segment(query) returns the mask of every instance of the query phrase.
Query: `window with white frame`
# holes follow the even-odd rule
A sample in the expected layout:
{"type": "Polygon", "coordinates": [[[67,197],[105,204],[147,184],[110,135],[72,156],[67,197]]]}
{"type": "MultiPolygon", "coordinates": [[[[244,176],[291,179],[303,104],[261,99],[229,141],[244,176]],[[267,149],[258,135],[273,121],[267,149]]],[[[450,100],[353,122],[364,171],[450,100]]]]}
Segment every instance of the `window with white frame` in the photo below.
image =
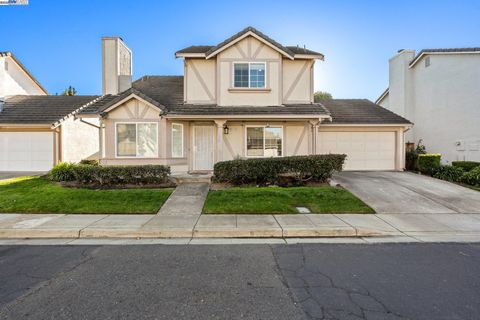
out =
{"type": "Polygon", "coordinates": [[[234,63],[234,88],[265,88],[265,63],[251,62],[246,62],[244,63],[234,63]]]}
{"type": "Polygon", "coordinates": [[[283,127],[250,126],[246,128],[246,155],[249,157],[277,157],[283,155],[283,127]]]}
{"type": "Polygon", "coordinates": [[[119,157],[158,157],[158,123],[116,123],[116,155],[119,157]]]}
{"type": "Polygon", "coordinates": [[[183,124],[174,124],[176,123],[172,124],[171,137],[172,141],[171,146],[172,144],[172,157],[183,157],[183,124]]]}

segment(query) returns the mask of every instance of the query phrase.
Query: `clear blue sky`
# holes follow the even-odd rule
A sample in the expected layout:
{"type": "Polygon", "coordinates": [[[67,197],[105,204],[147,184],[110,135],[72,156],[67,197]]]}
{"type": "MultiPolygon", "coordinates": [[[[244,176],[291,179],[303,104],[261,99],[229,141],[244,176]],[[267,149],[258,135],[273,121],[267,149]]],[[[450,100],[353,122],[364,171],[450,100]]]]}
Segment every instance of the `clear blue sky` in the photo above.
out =
{"type": "Polygon", "coordinates": [[[120,35],[133,51],[134,80],[146,74],[157,75],[178,75],[183,73],[182,61],[174,58],[174,51],[187,46],[197,44],[216,44],[247,26],[253,26],[284,45],[302,45],[325,54],[325,61],[317,61],[315,75],[315,89],[331,92],[335,98],[367,98],[375,100],[388,84],[388,60],[400,48],[412,49],[480,46],[480,1],[281,1],[129,1],[111,0],[85,1],[64,1],[30,0],[29,6],[0,6],[0,20],[2,27],[0,38],[0,51],[12,51],[47,89],[52,94],[59,93],[69,85],[73,85],[80,94],[101,94],[101,36],[120,35]]]}

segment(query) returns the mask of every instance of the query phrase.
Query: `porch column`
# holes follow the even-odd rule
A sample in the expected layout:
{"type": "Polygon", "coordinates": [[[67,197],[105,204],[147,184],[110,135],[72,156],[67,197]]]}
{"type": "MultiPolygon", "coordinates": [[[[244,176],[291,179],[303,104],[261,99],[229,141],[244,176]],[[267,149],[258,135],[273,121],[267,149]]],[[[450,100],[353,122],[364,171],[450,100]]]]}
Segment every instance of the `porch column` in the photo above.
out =
{"type": "Polygon", "coordinates": [[[223,147],[224,143],[223,138],[223,126],[225,125],[226,121],[227,120],[214,120],[217,131],[216,138],[216,156],[215,163],[222,161],[223,161],[223,147]]]}
{"type": "Polygon", "coordinates": [[[311,134],[311,145],[309,149],[310,153],[314,155],[317,154],[317,149],[318,133],[319,123],[321,123],[317,120],[315,121],[309,121],[311,134]]]}

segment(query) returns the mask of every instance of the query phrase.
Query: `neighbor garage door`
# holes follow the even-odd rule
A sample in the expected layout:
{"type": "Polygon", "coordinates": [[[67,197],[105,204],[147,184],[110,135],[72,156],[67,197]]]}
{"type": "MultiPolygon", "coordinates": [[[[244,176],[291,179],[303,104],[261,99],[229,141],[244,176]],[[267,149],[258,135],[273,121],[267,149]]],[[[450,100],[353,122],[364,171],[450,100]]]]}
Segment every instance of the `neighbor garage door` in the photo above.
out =
{"type": "Polygon", "coordinates": [[[395,132],[335,132],[321,131],[319,134],[319,140],[317,144],[317,152],[322,154],[333,153],[347,154],[347,159],[344,168],[346,170],[395,170],[395,132]]]}
{"type": "Polygon", "coordinates": [[[48,171],[53,165],[53,133],[49,132],[0,132],[0,171],[48,171]]]}

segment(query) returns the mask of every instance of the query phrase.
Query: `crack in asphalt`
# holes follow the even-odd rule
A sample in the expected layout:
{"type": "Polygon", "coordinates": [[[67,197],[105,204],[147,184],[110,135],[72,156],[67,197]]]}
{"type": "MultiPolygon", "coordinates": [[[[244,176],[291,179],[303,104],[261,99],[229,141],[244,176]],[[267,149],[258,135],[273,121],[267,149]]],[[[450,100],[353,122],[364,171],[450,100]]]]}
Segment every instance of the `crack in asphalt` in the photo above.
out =
{"type": "Polygon", "coordinates": [[[281,280],[291,293],[294,302],[301,305],[308,318],[322,320],[359,319],[369,320],[373,317],[385,319],[408,319],[408,318],[389,309],[380,299],[376,297],[367,289],[363,287],[353,288],[347,288],[337,285],[332,277],[316,268],[312,268],[307,265],[306,257],[303,244],[295,246],[276,249],[271,246],[272,253],[276,264],[276,267],[279,271],[281,280]],[[282,255],[289,256],[282,260],[282,255]],[[285,250],[282,252],[277,252],[280,250],[285,250]]]}

